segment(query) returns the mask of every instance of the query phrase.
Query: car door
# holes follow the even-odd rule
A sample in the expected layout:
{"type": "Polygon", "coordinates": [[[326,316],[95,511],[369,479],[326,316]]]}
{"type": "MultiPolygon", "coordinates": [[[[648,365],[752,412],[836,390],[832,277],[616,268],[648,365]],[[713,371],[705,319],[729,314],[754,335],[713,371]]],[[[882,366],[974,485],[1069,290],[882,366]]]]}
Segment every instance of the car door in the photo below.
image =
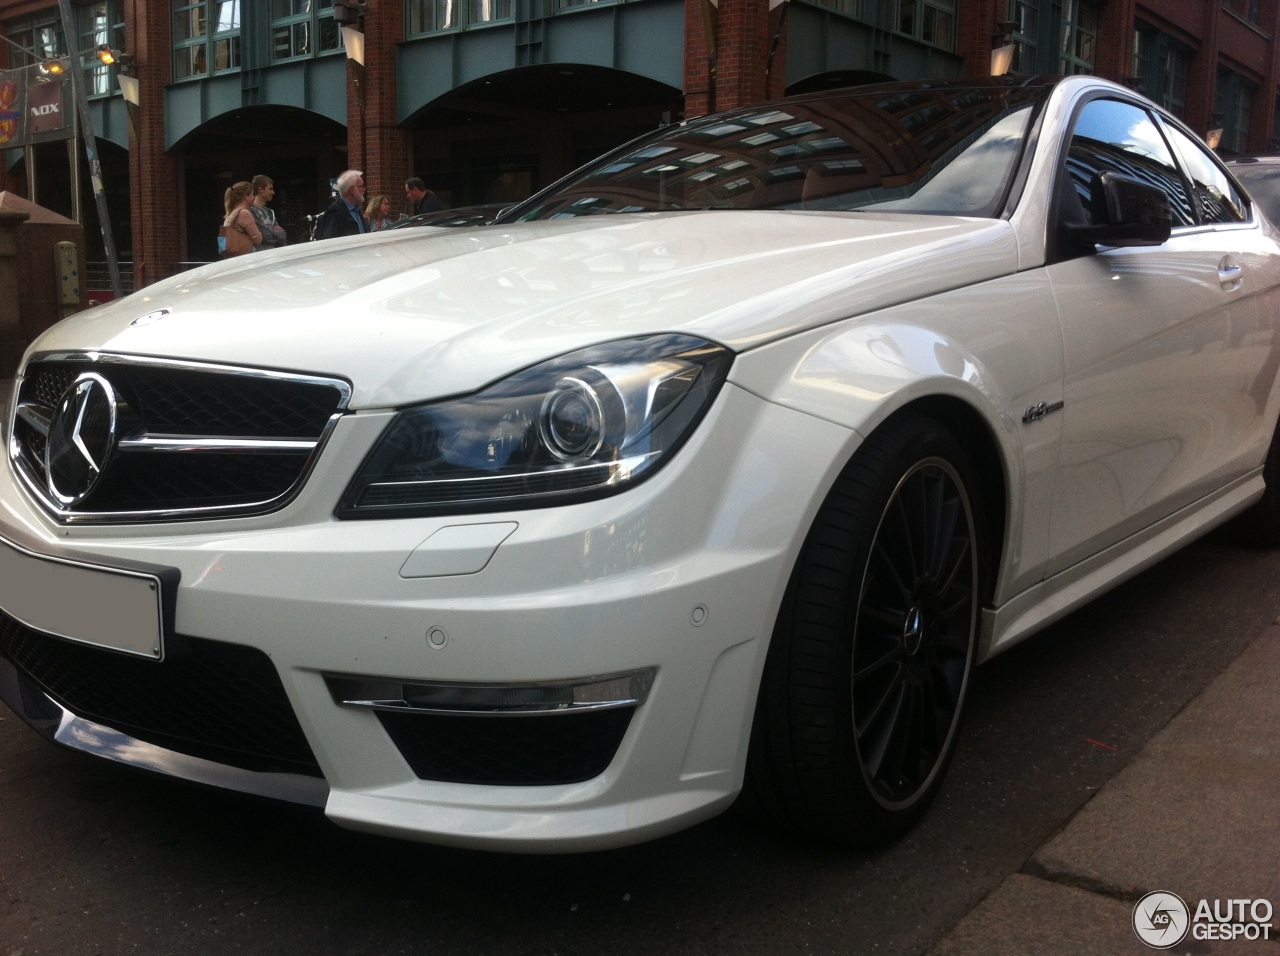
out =
{"type": "Polygon", "coordinates": [[[1273,308],[1260,308],[1274,292],[1275,244],[1249,219],[1247,206],[1222,168],[1201,146],[1139,104],[1100,97],[1086,103],[1077,114],[1060,173],[1057,258],[1047,268],[1062,323],[1064,362],[1062,441],[1050,532],[1050,574],[1068,567],[1192,503],[1259,464],[1275,418],[1271,398],[1276,373],[1273,308]],[[1163,245],[1070,249],[1062,229],[1068,219],[1099,220],[1098,174],[1107,170],[1159,186],[1168,195],[1173,212],[1172,235],[1163,245]]]}

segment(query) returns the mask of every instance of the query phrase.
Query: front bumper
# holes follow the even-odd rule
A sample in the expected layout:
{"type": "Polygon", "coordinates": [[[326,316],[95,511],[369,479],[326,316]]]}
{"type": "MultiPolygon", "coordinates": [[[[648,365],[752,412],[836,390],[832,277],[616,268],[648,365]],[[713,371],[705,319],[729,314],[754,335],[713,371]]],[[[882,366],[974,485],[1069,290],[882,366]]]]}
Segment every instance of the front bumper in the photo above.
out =
{"type": "MultiPolygon", "coordinates": [[[[0,535],[30,552],[109,567],[144,563],[178,570],[173,653],[163,661],[129,659],[126,674],[143,669],[153,686],[139,695],[151,702],[182,679],[237,687],[241,697],[269,697],[268,678],[242,693],[251,664],[202,665],[203,650],[246,649],[275,673],[284,710],[215,711],[194,747],[167,716],[161,733],[127,722],[124,729],[80,711],[55,679],[66,667],[31,663],[41,654],[4,643],[0,694],[15,712],[60,743],[189,779],[323,806],[342,825],[415,839],[523,851],[593,849],[647,839],[713,815],[730,802],[741,786],[756,690],[772,625],[792,564],[817,503],[857,439],[850,431],[726,387],[696,434],[663,471],[621,495],[574,506],[467,517],[337,522],[331,512],[354,468],[385,425],[389,412],[344,416],[304,489],[286,509],[262,517],[166,525],[66,528],[51,521],[17,484],[8,468],[0,469],[0,535]],[[464,718],[484,725],[472,748],[477,772],[436,773],[392,730],[384,709],[343,703],[335,688],[360,680],[519,688],[642,673],[652,676],[643,702],[609,725],[606,757],[583,780],[580,773],[494,780],[485,747],[529,750],[527,728],[582,719],[572,713],[464,718]],[[315,765],[227,756],[241,738],[292,719],[315,765]],[[483,721],[525,726],[511,743],[483,721]]],[[[393,716],[426,744],[469,737],[460,717],[432,713],[433,729],[420,733],[410,713],[393,716]]],[[[556,730],[531,734],[551,751],[565,748],[556,730]]],[[[58,649],[69,642],[38,634],[26,637],[58,649]]],[[[525,767],[545,763],[525,753],[525,767]]],[[[113,675],[112,685],[136,683],[113,675]]]]}

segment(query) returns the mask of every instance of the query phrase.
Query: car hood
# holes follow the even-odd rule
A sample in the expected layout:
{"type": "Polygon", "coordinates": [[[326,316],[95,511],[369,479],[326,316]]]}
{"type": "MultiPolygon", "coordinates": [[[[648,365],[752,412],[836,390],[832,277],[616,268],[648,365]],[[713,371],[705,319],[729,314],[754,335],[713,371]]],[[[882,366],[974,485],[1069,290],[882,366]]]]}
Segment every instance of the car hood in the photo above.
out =
{"type": "Polygon", "coordinates": [[[1012,229],[1003,221],[881,214],[743,211],[605,216],[482,228],[402,230],[258,253],[184,273],[58,323],[33,344],[31,352],[94,351],[163,357],[337,375],[353,383],[352,408],[404,405],[469,391],[549,357],[603,341],[655,332],[686,332],[742,350],[800,330],[1012,272],[1018,255],[1012,229]]]}

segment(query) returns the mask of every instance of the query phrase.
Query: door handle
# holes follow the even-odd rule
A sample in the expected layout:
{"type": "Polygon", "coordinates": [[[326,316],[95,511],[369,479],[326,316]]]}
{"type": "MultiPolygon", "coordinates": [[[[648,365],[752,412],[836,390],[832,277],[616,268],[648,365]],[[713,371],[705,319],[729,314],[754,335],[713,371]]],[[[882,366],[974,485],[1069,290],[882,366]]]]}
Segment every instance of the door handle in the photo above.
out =
{"type": "Polygon", "coordinates": [[[1226,256],[1220,262],[1218,268],[1218,276],[1220,284],[1225,291],[1236,291],[1241,287],[1243,279],[1243,268],[1230,256],[1226,256]]]}

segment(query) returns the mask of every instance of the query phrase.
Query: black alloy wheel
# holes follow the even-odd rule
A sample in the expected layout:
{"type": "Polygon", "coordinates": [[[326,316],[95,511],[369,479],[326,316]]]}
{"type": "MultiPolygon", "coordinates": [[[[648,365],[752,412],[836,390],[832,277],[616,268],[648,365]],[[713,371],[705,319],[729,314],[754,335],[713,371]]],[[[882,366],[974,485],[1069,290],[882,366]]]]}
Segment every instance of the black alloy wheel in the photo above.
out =
{"type": "Polygon", "coordinates": [[[873,796],[888,809],[909,806],[932,781],[955,732],[970,670],[977,609],[976,535],[967,495],[956,471],[944,458],[923,459],[901,480],[884,511],[867,561],[854,623],[851,671],[854,738],[864,778],[873,796]]]}
{"type": "Polygon", "coordinates": [[[822,504],[791,578],[770,648],[754,724],[747,779],[751,799],[792,830],[853,845],[878,845],[891,841],[916,822],[936,794],[955,749],[975,655],[984,577],[985,530],[972,469],[959,443],[934,420],[908,413],[886,423],[860,447],[822,504]]]}

